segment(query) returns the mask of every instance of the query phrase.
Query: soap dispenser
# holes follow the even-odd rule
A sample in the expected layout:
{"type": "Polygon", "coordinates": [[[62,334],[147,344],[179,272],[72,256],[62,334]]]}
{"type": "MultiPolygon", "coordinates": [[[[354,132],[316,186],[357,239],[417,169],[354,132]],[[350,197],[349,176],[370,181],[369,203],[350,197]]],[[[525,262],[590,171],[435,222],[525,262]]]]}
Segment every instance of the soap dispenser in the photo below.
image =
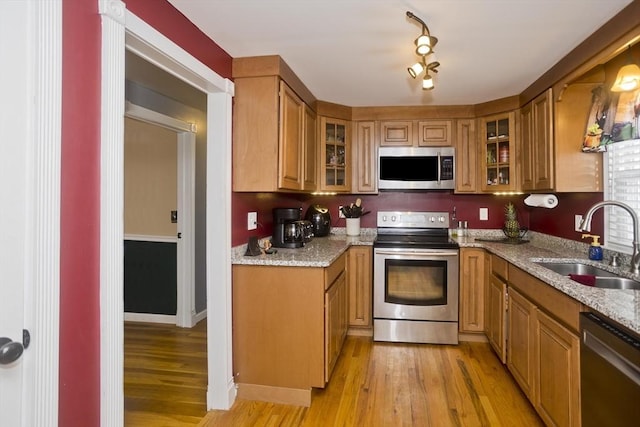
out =
{"type": "Polygon", "coordinates": [[[603,251],[599,241],[600,235],[583,234],[581,238],[591,237],[593,240],[589,248],[588,256],[589,254],[589,259],[597,261],[601,261],[603,258],[603,251]]]}

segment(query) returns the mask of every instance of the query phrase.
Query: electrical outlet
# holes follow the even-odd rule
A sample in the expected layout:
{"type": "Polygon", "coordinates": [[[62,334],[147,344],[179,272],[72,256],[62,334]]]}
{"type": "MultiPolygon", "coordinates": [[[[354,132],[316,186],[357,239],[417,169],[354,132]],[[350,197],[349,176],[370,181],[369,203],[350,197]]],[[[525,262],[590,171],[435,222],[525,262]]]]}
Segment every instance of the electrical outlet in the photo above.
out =
{"type": "Polygon", "coordinates": [[[255,230],[257,227],[257,212],[249,212],[247,216],[247,230],[255,230]]]}
{"type": "Polygon", "coordinates": [[[488,219],[488,208],[479,208],[479,219],[482,221],[487,221],[488,219]]]}
{"type": "Polygon", "coordinates": [[[574,223],[575,221],[574,227],[575,231],[581,232],[582,231],[580,227],[582,220],[582,215],[575,215],[575,218],[574,223]]]}
{"type": "Polygon", "coordinates": [[[338,210],[338,217],[341,218],[345,218],[345,217],[342,211],[342,205],[339,205],[338,210]]]}

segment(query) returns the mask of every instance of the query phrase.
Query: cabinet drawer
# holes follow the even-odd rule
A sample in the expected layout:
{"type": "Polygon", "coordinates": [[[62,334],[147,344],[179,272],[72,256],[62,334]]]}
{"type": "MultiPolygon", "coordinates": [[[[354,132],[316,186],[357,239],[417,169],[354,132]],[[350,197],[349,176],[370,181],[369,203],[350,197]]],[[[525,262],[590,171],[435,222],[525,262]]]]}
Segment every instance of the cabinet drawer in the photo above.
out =
{"type": "Polygon", "coordinates": [[[491,270],[494,275],[505,280],[509,279],[508,272],[508,266],[509,266],[508,262],[501,258],[495,255],[491,255],[491,270]]]}
{"type": "Polygon", "coordinates": [[[325,285],[324,289],[327,290],[332,284],[340,275],[341,273],[345,271],[346,263],[346,251],[335,261],[331,265],[325,269],[325,285]]]}
{"type": "Polygon", "coordinates": [[[575,332],[579,332],[579,314],[582,308],[580,303],[558,290],[534,277],[515,266],[509,265],[509,284],[525,295],[541,309],[570,328],[575,332]]]}

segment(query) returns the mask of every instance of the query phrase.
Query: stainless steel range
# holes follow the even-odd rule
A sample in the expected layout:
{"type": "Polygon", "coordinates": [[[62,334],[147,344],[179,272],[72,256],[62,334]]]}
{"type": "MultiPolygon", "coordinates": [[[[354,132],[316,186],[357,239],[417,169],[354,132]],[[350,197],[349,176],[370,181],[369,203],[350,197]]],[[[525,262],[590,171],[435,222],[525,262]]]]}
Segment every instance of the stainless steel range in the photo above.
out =
{"type": "Polygon", "coordinates": [[[374,276],[373,280],[374,296],[374,341],[458,344],[459,246],[448,236],[449,218],[448,212],[428,212],[382,211],[377,214],[377,237],[374,243],[374,276]]]}

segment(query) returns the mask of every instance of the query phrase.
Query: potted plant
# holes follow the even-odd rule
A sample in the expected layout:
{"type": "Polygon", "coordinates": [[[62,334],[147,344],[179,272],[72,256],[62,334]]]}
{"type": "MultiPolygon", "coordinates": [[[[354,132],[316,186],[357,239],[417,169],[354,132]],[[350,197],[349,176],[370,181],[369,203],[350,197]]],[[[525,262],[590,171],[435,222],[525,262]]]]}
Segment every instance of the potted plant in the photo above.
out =
{"type": "Polygon", "coordinates": [[[587,131],[584,142],[584,146],[590,148],[594,148],[600,146],[600,141],[603,130],[599,126],[597,122],[592,125],[588,126],[587,131]]]}

